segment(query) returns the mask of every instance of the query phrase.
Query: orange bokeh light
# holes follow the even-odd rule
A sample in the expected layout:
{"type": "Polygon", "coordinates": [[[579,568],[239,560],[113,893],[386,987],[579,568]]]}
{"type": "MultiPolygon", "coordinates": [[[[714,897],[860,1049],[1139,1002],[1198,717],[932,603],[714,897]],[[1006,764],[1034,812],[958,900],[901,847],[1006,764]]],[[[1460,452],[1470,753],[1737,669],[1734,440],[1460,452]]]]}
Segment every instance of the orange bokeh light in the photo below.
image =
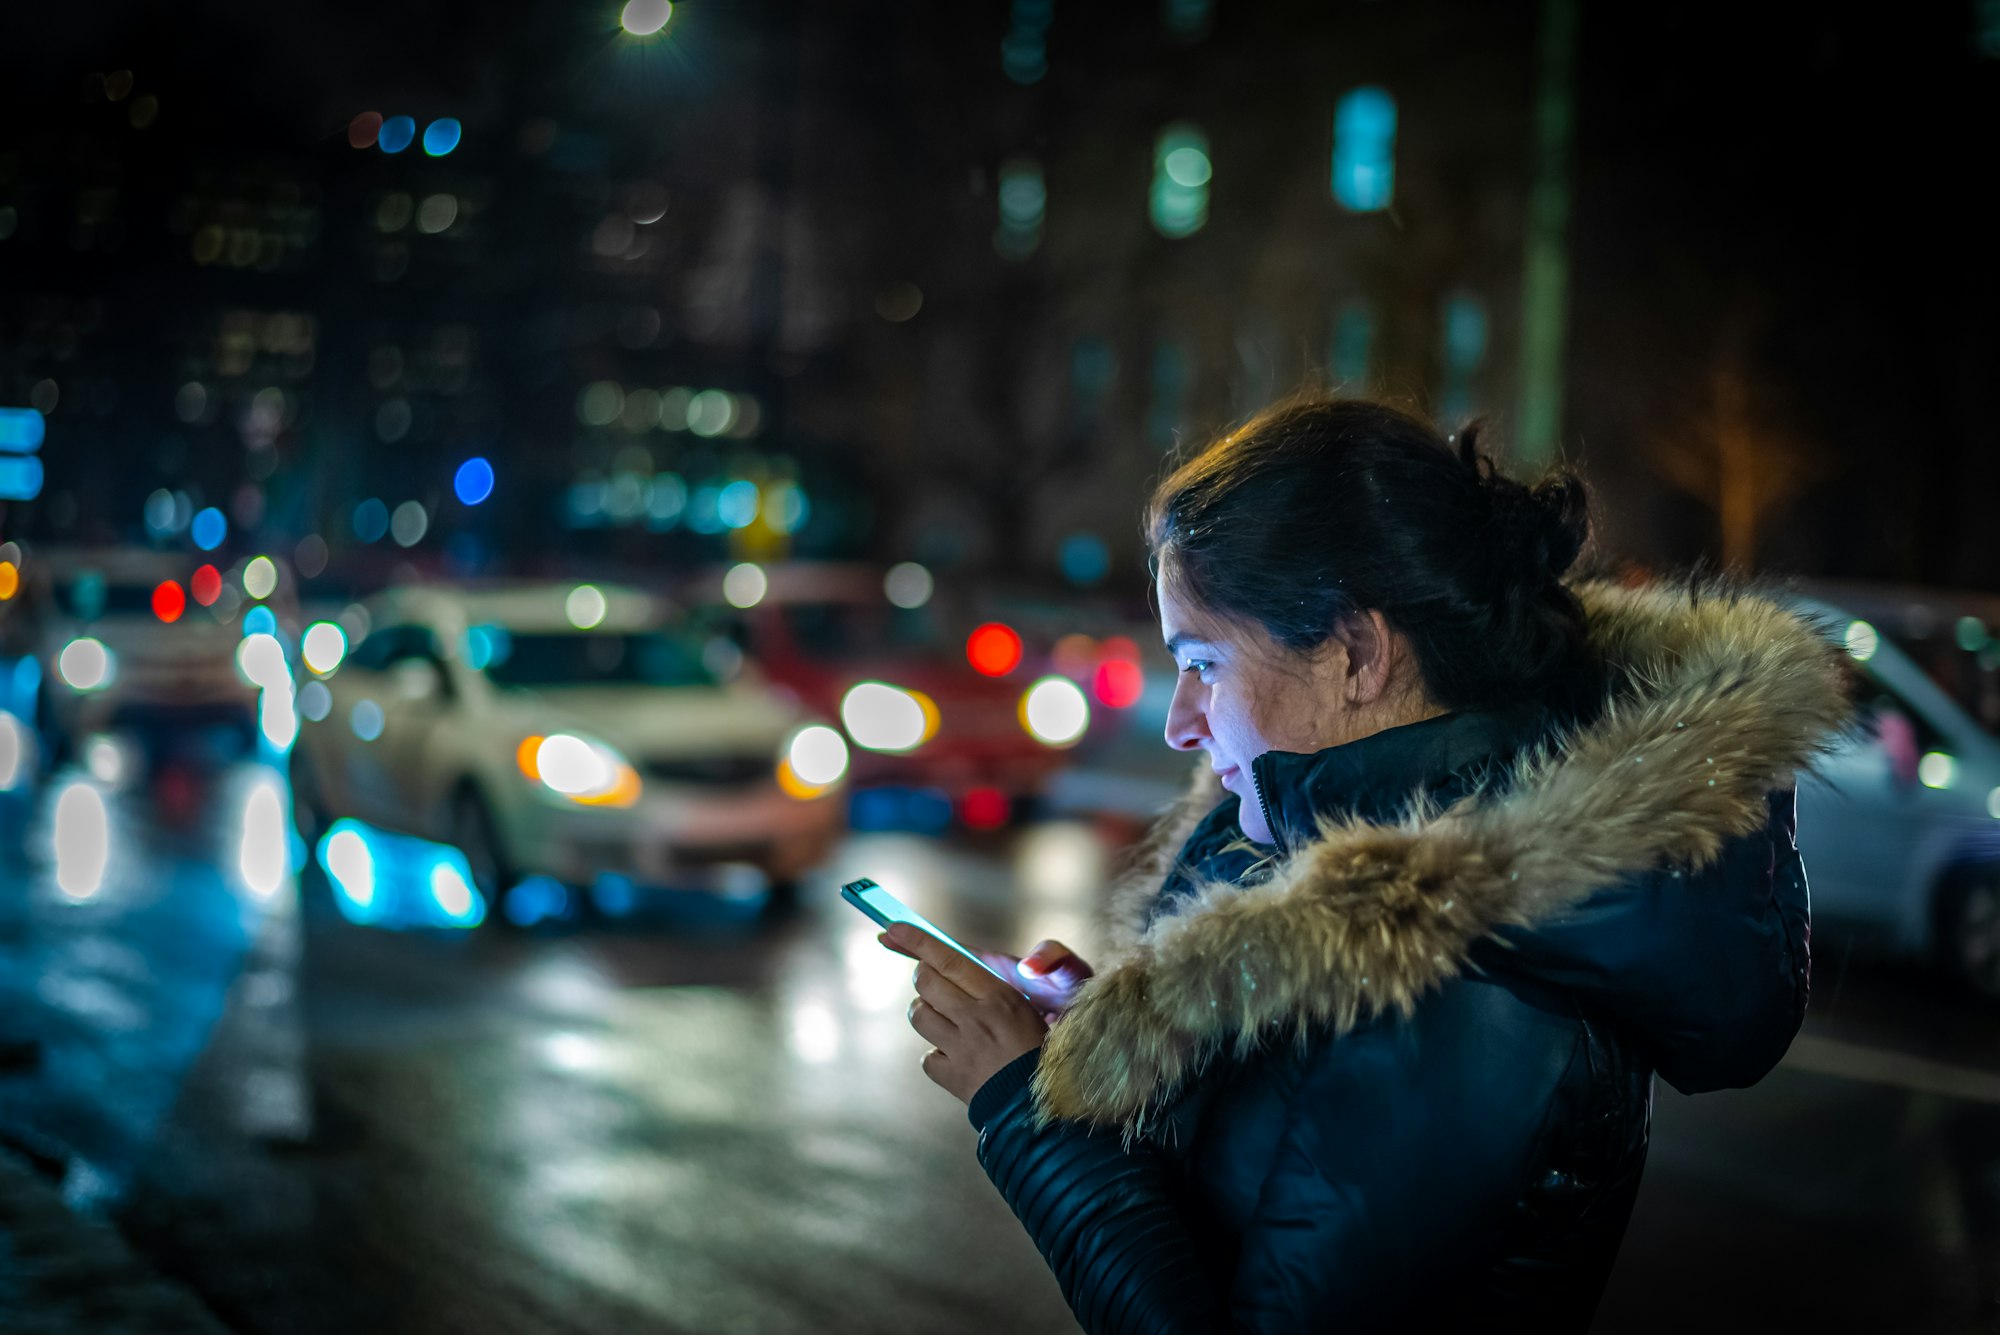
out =
{"type": "Polygon", "coordinates": [[[1009,627],[1000,623],[987,623],[973,631],[967,642],[967,657],[971,665],[982,674],[997,677],[1006,675],[1020,663],[1022,655],[1022,642],[1019,635],[1009,627]]]}

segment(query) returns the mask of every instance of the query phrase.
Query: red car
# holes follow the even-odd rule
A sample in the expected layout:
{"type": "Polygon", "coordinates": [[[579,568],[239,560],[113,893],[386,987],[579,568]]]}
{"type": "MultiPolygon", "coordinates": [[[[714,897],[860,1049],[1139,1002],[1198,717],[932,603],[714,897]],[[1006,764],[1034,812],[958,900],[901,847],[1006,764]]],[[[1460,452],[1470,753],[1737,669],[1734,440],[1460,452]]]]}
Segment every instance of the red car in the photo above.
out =
{"type": "Polygon", "coordinates": [[[1002,826],[1027,807],[1089,729],[1090,707],[1074,681],[1041,668],[1046,655],[1029,655],[1017,634],[996,622],[973,626],[943,590],[929,591],[929,576],[906,566],[891,572],[860,564],[787,563],[712,571],[679,591],[680,600],[709,626],[726,630],[769,681],[795,692],[808,709],[840,720],[854,748],[851,782],[857,789],[902,789],[917,809],[907,821],[879,813],[888,799],[855,793],[856,824],[943,824],[923,812],[949,800],[948,815],[975,829],[1002,826]]]}

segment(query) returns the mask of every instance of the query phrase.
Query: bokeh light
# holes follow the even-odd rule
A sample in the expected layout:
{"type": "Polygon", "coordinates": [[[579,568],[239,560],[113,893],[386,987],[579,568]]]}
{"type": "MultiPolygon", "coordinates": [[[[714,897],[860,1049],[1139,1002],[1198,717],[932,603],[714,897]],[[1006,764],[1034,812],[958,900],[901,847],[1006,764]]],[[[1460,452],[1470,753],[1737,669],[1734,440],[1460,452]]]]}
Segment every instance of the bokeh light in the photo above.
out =
{"type": "Polygon", "coordinates": [[[289,672],[283,647],[273,633],[259,632],[247,636],[239,643],[236,656],[239,672],[246,681],[261,688],[274,688],[289,683],[289,672]]]}
{"type": "Polygon", "coordinates": [[[565,615],[572,625],[579,629],[591,629],[601,624],[607,614],[608,604],[603,592],[594,585],[582,584],[572,589],[565,599],[565,615]]]}
{"type": "Polygon", "coordinates": [[[57,670],[63,681],[73,689],[86,692],[104,688],[115,680],[116,670],[115,655],[96,637],[80,637],[69,642],[58,656],[57,670]]]}
{"type": "Polygon", "coordinates": [[[1108,658],[1097,667],[1094,679],[1094,692],[1099,702],[1110,708],[1119,709],[1129,708],[1137,703],[1143,694],[1144,684],[1143,672],[1137,664],[1123,659],[1108,658]]]}
{"type": "Polygon", "coordinates": [[[343,629],[335,622],[321,621],[309,626],[301,641],[301,656],[307,667],[313,672],[322,676],[331,674],[339,667],[347,652],[347,638],[343,629]]]}
{"type": "Polygon", "coordinates": [[[461,503],[468,506],[478,505],[490,497],[495,486],[495,473],[491,464],[485,457],[475,456],[464,461],[454,474],[454,491],[461,503]]]}
{"type": "Polygon", "coordinates": [[[787,758],[791,773],[808,785],[821,788],[835,783],[846,773],[849,763],[848,747],[838,732],[822,724],[814,724],[801,729],[796,733],[787,749],[787,758]]]}
{"type": "Polygon", "coordinates": [[[620,22],[625,31],[636,36],[651,36],[662,30],[671,18],[673,6],[670,0],[629,0],[622,9],[620,22]]]}
{"type": "Polygon", "coordinates": [[[205,551],[214,551],[226,540],[228,529],[227,521],[220,509],[211,506],[200,510],[192,519],[190,530],[192,540],[197,547],[205,551]]]}
{"type": "Polygon", "coordinates": [[[185,592],[178,582],[170,580],[159,584],[152,593],[151,604],[154,614],[161,622],[170,624],[179,620],[185,610],[187,601],[185,592]]]}
{"type": "Polygon", "coordinates": [[[463,129],[457,119],[447,117],[434,120],[426,128],[423,135],[423,150],[430,157],[441,157],[449,154],[460,144],[463,129]]]}
{"type": "Polygon", "coordinates": [[[384,713],[380,705],[372,699],[361,699],[350,710],[350,729],[359,740],[371,742],[380,738],[385,721],[384,713]]]}
{"type": "Polygon", "coordinates": [[[429,519],[428,513],[420,502],[410,499],[397,507],[390,521],[391,536],[398,545],[406,548],[414,546],[423,539],[428,529],[429,519]]]}
{"type": "Polygon", "coordinates": [[[242,578],[244,590],[253,599],[260,600],[270,597],[275,591],[278,577],[275,563],[267,556],[259,555],[246,564],[242,578]]]}
{"type": "Polygon", "coordinates": [[[310,681],[299,690],[297,698],[297,710],[305,718],[314,722],[324,721],[331,711],[332,697],[330,689],[322,681],[310,681]]]}
{"type": "Polygon", "coordinates": [[[196,569],[190,579],[190,588],[195,602],[204,607],[214,606],[221,592],[223,581],[219,570],[213,564],[204,564],[196,569]]]}
{"type": "Polygon", "coordinates": [[[383,127],[384,119],[380,112],[369,111],[358,114],[351,120],[348,130],[349,145],[356,149],[365,149],[375,145],[383,127]]]}
{"type": "Polygon", "coordinates": [[[384,153],[397,154],[408,148],[415,138],[416,130],[414,119],[407,115],[395,115],[384,120],[379,129],[377,143],[384,153]]]}
{"type": "Polygon", "coordinates": [[[1088,702],[1076,684],[1065,677],[1049,676],[1039,681],[1023,695],[1020,708],[1023,725],[1036,739],[1050,746],[1066,746],[1078,740],[1088,728],[1090,713],[1088,702]]]}
{"type": "Polygon", "coordinates": [[[933,577],[927,568],[917,562],[904,562],[891,567],[884,579],[885,593],[890,602],[901,608],[912,609],[921,607],[929,601],[934,591],[933,577]]]}
{"type": "Polygon", "coordinates": [[[844,695],[840,709],[841,719],[856,744],[871,750],[891,752],[907,751],[922,745],[931,731],[928,713],[918,695],[885,682],[859,682],[844,695]]]}
{"type": "Polygon", "coordinates": [[[725,600],[734,607],[745,609],[755,606],[762,601],[768,590],[768,578],[761,567],[753,563],[739,563],[728,571],[723,580],[723,592],[725,600]]]}
{"type": "Polygon", "coordinates": [[[1022,659],[1022,643],[1019,635],[1011,627],[995,622],[982,625],[973,631],[968,639],[966,652],[968,660],[975,670],[987,676],[999,677],[1013,671],[1022,659]]]}
{"type": "Polygon", "coordinates": [[[389,525],[389,513],[385,501],[371,497],[357,504],[352,514],[351,527],[357,539],[364,544],[371,544],[378,541],[387,534],[389,525]]]}

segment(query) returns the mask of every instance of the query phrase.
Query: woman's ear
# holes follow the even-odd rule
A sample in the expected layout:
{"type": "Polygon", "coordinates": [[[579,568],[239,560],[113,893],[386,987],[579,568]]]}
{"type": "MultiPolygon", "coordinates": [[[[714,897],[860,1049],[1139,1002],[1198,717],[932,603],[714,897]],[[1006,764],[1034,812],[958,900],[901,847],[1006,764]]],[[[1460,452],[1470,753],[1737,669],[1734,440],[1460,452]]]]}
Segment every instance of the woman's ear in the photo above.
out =
{"type": "Polygon", "coordinates": [[[1372,609],[1357,613],[1343,622],[1336,636],[1345,653],[1341,684],[1342,695],[1352,706],[1371,705],[1388,691],[1393,666],[1392,633],[1382,613],[1372,609]]]}

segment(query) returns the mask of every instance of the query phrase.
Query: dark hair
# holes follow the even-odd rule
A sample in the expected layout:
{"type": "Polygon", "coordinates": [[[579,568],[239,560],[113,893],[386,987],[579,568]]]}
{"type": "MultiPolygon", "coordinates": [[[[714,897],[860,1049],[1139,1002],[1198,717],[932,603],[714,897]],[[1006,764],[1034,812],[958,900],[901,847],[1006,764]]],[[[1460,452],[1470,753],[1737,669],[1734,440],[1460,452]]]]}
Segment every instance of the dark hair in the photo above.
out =
{"type": "Polygon", "coordinates": [[[1394,408],[1365,400],[1315,397],[1274,406],[1173,469],[1151,497],[1145,525],[1153,569],[1194,604],[1229,618],[1260,624],[1277,642],[1297,652],[1316,648],[1358,611],[1376,610],[1411,643],[1430,699],[1450,710],[1537,698],[1568,707],[1598,678],[1581,605],[1563,581],[1589,536],[1588,498],[1579,478],[1560,470],[1531,486],[1503,477],[1477,449],[1477,423],[1460,433],[1456,450],[1430,426],[1394,408]]]}

